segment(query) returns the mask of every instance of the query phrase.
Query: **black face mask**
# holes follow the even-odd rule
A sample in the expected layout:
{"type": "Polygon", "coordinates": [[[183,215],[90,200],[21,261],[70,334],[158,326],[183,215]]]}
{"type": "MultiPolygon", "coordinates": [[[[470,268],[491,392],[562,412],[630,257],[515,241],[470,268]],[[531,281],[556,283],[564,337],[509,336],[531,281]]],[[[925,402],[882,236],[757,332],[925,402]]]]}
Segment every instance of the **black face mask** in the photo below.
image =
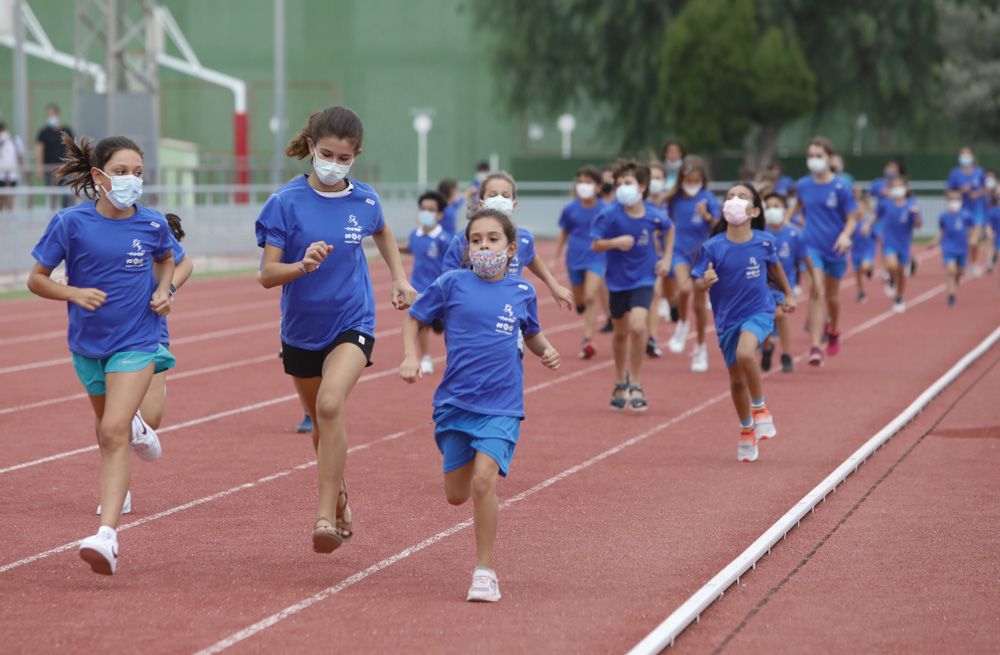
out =
{"type": "Polygon", "coordinates": [[[601,185],[601,195],[606,195],[611,194],[614,188],[612,183],[606,182],[601,185]]]}

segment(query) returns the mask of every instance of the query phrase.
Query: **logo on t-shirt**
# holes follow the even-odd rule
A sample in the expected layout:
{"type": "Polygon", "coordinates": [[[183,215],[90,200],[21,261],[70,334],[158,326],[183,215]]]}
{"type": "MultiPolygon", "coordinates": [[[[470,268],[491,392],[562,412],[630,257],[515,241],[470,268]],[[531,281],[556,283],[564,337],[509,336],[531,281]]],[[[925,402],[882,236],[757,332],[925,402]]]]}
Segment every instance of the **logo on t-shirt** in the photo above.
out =
{"type": "Polygon", "coordinates": [[[835,191],[831,191],[825,203],[827,207],[834,208],[838,208],[838,199],[835,191]]]}
{"type": "Polygon", "coordinates": [[[363,238],[362,230],[356,216],[352,214],[346,219],[348,224],[345,228],[344,238],[344,242],[349,245],[355,245],[360,244],[363,238]]]}
{"type": "Polygon", "coordinates": [[[498,315],[498,319],[496,324],[495,331],[500,334],[507,336],[514,334],[515,328],[517,321],[514,315],[512,304],[505,304],[502,313],[498,315]]]}
{"type": "Polygon", "coordinates": [[[131,269],[142,268],[145,264],[145,260],[146,252],[143,247],[142,243],[140,239],[133,239],[129,249],[125,263],[125,269],[131,269]]]}
{"type": "Polygon", "coordinates": [[[435,259],[439,257],[440,253],[437,242],[433,240],[427,250],[427,257],[430,258],[435,259]]]}
{"type": "Polygon", "coordinates": [[[761,268],[755,256],[751,256],[749,259],[749,264],[746,270],[746,279],[755,279],[760,277],[761,272],[761,268]]]}
{"type": "Polygon", "coordinates": [[[637,245],[642,246],[648,245],[649,241],[649,236],[648,229],[644,228],[637,242],[637,245]]]}
{"type": "Polygon", "coordinates": [[[508,269],[508,274],[517,275],[520,268],[520,261],[518,256],[515,252],[515,255],[509,260],[508,269]]]}

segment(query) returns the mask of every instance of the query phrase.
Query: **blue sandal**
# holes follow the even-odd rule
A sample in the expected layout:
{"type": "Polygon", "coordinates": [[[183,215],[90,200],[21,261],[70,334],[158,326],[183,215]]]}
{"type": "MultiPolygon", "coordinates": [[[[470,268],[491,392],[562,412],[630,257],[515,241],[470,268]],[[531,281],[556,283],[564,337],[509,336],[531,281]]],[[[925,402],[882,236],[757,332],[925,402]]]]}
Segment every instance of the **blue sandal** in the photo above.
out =
{"type": "Polygon", "coordinates": [[[623,411],[628,403],[628,400],[626,396],[619,396],[618,393],[627,393],[630,389],[630,384],[626,381],[625,383],[615,383],[612,397],[610,401],[611,408],[615,411],[623,411]]]}
{"type": "Polygon", "coordinates": [[[648,409],[648,404],[643,389],[638,385],[629,385],[630,398],[629,403],[631,411],[639,413],[646,412],[648,409]],[[633,394],[639,394],[637,396],[633,394]]]}

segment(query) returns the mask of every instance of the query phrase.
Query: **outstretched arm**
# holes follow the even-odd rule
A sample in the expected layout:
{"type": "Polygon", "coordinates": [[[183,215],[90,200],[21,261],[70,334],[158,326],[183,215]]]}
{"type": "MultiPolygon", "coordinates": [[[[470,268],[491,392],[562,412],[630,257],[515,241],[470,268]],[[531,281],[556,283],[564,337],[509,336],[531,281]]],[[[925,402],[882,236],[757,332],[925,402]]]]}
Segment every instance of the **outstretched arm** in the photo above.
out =
{"type": "Polygon", "coordinates": [[[391,230],[385,228],[380,232],[373,234],[373,239],[383,259],[386,263],[390,271],[392,279],[392,302],[396,309],[407,309],[416,299],[417,293],[410,283],[403,268],[397,243],[391,230]]]}

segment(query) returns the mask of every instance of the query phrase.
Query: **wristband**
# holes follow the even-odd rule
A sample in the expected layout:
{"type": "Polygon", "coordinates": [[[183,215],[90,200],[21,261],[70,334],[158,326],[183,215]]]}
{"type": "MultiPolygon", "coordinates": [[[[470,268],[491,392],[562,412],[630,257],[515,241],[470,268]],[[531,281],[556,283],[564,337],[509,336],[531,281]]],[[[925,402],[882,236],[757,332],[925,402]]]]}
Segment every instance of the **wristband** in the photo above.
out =
{"type": "Polygon", "coordinates": [[[169,295],[172,297],[176,294],[177,290],[176,286],[172,283],[171,283],[168,288],[169,295]]]}
{"type": "Polygon", "coordinates": [[[308,270],[305,265],[304,262],[300,262],[299,269],[301,271],[305,274],[309,274],[313,271],[308,270]]]}

